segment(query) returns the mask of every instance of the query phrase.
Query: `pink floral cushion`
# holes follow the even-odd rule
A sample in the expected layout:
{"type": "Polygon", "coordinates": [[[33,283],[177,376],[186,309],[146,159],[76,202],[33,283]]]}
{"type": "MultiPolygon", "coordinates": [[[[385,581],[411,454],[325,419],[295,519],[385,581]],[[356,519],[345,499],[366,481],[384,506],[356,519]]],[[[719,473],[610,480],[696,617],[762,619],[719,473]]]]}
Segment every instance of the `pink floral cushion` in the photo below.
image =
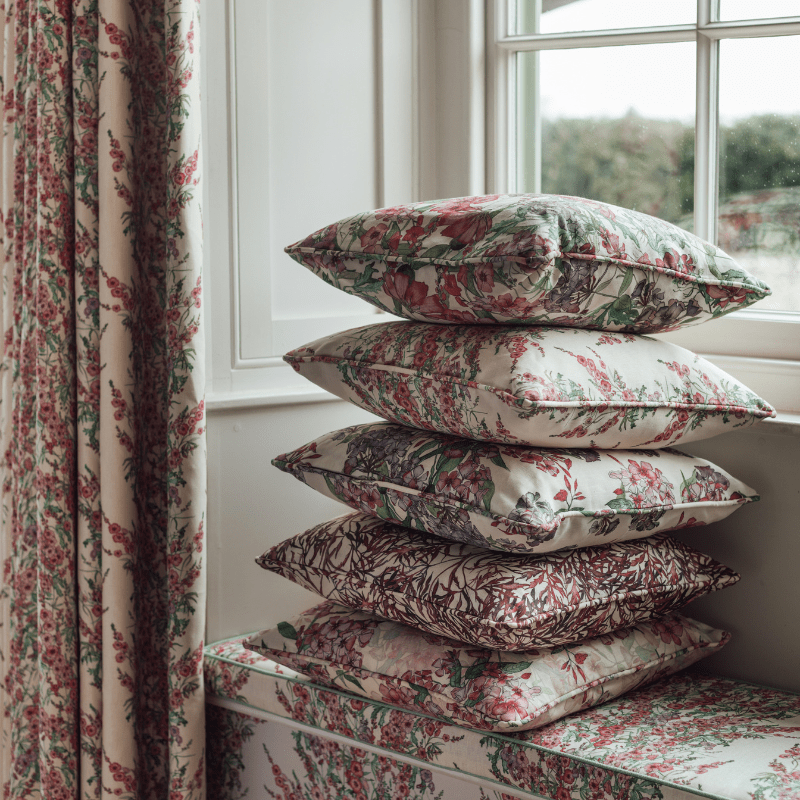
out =
{"type": "Polygon", "coordinates": [[[445,540],[431,534],[409,530],[358,512],[318,525],[275,546],[258,558],[256,563],[330,600],[436,634],[477,646],[513,651],[542,646],[548,647],[594,637],[675,611],[698,596],[737,583],[737,573],[665,534],[639,540],[533,556],[503,553],[445,540]]]}
{"type": "Polygon", "coordinates": [[[284,359],[308,380],[392,422],[481,440],[546,447],[644,448],[702,439],[776,414],[773,408],[738,381],[702,358],[678,346],[648,337],[577,329],[524,326],[451,326],[403,322],[378,324],[334,334],[289,352],[284,359]]]}
{"type": "Polygon", "coordinates": [[[523,323],[644,332],[664,331],[712,319],[753,304],[771,293],[767,285],[750,275],[722,250],[669,223],[648,215],[581,198],[549,195],[490,195],[411,204],[354,215],[320,230],[285,249],[289,255],[329,283],[396,315],[419,321],[453,323],[523,323]]]}
{"type": "Polygon", "coordinates": [[[753,490],[708,461],[670,449],[626,451],[552,449],[492,444],[423,431],[389,423],[374,423],[337,430],[273,460],[273,464],[317,490],[367,514],[464,543],[506,551],[536,553],[641,538],[655,532],[700,525],[724,518],[740,505],[758,499],[753,490]]]}
{"type": "Polygon", "coordinates": [[[729,634],[676,614],[561,647],[536,649],[514,653],[463,646],[457,642],[326,601],[294,619],[251,636],[245,646],[322,684],[465,726],[492,731],[519,731],[537,727],[619,696],[639,686],[675,672],[716,651],[728,641],[729,634]]]}

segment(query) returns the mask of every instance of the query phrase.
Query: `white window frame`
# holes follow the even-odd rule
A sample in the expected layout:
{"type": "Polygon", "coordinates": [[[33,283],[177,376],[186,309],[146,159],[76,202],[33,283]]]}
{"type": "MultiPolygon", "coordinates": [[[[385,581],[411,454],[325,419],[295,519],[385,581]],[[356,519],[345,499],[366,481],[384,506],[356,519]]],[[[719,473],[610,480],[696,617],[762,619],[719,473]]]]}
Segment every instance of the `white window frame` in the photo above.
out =
{"type": "MultiPolygon", "coordinates": [[[[700,237],[714,241],[717,233],[718,127],[718,86],[719,42],[724,39],[800,34],[800,16],[752,20],[718,21],[714,0],[698,0],[697,24],[546,34],[508,34],[516,0],[487,0],[487,188],[489,192],[517,192],[516,136],[517,54],[544,50],[695,41],[697,45],[697,82],[695,159],[695,230],[700,237]]],[[[706,355],[715,355],[718,363],[766,395],[780,408],[800,413],[800,314],[776,311],[744,310],[731,314],[712,323],[663,336],[706,355]]],[[[536,191],[541,191],[541,170],[534,167],[536,191]]],[[[534,136],[541,139],[540,126],[534,124],[534,136]]]]}

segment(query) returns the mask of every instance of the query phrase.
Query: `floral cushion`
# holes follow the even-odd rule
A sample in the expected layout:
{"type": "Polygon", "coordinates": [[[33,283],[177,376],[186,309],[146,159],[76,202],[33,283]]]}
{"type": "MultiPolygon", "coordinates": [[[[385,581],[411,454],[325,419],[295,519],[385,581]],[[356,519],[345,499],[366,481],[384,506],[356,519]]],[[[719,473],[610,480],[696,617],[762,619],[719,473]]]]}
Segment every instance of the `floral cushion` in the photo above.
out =
{"type": "Polygon", "coordinates": [[[722,250],[669,223],[647,215],[582,198],[548,195],[490,195],[411,204],[358,214],[328,226],[285,249],[288,254],[330,284],[401,317],[428,322],[461,323],[525,323],[640,332],[666,331],[712,319],[745,307],[770,294],[768,286],[749,274],[722,250]]]}
{"type": "Polygon", "coordinates": [[[403,322],[372,325],[328,336],[288,353],[285,358],[299,373],[321,387],[392,422],[481,440],[546,447],[644,448],[702,439],[776,414],[773,408],[742,384],[701,357],[668,342],[629,334],[616,335],[580,329],[521,326],[451,326],[403,322]]]}
{"type": "Polygon", "coordinates": [[[666,534],[608,545],[561,551],[537,556],[508,554],[450,541],[357,512],[320,524],[273,547],[256,560],[258,564],[332,601],[468,644],[511,651],[554,646],[597,636],[675,611],[698,596],[736,583],[738,574],[666,534]]]}
{"type": "Polygon", "coordinates": [[[540,553],[568,547],[582,547],[644,537],[654,532],[700,525],[724,518],[741,504],[759,499],[752,489],[723,472],[711,462],[670,449],[625,451],[547,449],[476,442],[388,423],[358,425],[333,432],[275,459],[272,463],[318,491],[370,515],[461,542],[505,551],[540,553]]]}
{"type": "Polygon", "coordinates": [[[716,651],[728,641],[729,634],[676,614],[571,645],[512,653],[463,646],[452,640],[419,632],[414,628],[327,601],[272,629],[255,634],[245,642],[245,646],[320,683],[473,728],[498,731],[523,730],[539,726],[620,695],[653,680],[675,672],[716,651]]]}

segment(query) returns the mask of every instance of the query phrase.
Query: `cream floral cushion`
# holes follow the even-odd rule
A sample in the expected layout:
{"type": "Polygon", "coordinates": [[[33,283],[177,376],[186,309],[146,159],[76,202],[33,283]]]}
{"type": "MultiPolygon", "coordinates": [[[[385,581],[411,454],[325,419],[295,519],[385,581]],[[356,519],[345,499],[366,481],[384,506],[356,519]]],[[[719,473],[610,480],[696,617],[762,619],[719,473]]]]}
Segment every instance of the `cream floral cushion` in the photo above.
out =
{"type": "Polygon", "coordinates": [[[492,444],[433,433],[389,423],[374,423],[337,430],[273,460],[273,464],[317,490],[367,514],[463,543],[515,552],[541,553],[568,547],[582,547],[644,537],[656,532],[699,525],[722,519],[744,503],[759,499],[753,490],[708,461],[670,449],[613,451],[552,449],[492,444]]]}
{"type": "Polygon", "coordinates": [[[655,448],[704,438],[775,415],[774,409],[740,382],[702,358],[678,346],[649,337],[578,329],[525,326],[453,326],[403,322],[372,325],[328,336],[288,353],[284,359],[308,380],[392,422],[481,440],[546,447],[655,448]]]}
{"type": "Polygon", "coordinates": [[[477,648],[421,632],[407,626],[327,601],[294,619],[251,636],[245,646],[322,684],[465,726],[485,730],[513,732],[537,727],[619,696],[642,685],[675,672],[718,650],[729,638],[728,634],[677,614],[564,646],[511,653],[477,648]]]}
{"type": "Polygon", "coordinates": [[[488,195],[403,205],[355,215],[328,226],[285,249],[288,254],[330,284],[403,318],[428,322],[463,323],[523,323],[641,332],[664,331],[712,319],[752,304],[771,293],[767,285],[750,275],[722,250],[669,223],[648,215],[581,198],[551,195],[488,195]]]}
{"type": "Polygon", "coordinates": [[[567,550],[537,556],[508,554],[451,541],[419,531],[413,531],[358,512],[316,526],[275,546],[258,558],[256,563],[330,600],[436,634],[477,646],[512,651],[563,644],[594,637],[678,610],[695,598],[737,582],[737,573],[665,534],[610,545],[567,550]]]}

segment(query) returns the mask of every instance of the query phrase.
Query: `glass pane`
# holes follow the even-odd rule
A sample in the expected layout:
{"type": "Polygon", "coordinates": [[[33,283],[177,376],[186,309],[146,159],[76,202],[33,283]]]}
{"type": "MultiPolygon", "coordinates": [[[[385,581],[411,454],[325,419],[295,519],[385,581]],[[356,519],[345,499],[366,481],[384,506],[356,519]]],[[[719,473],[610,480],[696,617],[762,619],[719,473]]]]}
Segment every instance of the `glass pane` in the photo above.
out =
{"type": "Polygon", "coordinates": [[[720,157],[719,244],[747,269],[768,283],[774,294],[758,304],[759,308],[800,312],[800,93],[797,88],[800,71],[797,65],[797,55],[800,51],[800,36],[770,38],[725,40],[720,43],[720,157]]]}
{"type": "Polygon", "coordinates": [[[674,43],[519,53],[519,138],[517,151],[520,191],[535,191],[535,142],[536,120],[532,87],[538,58],[541,93],[541,192],[582,196],[645,212],[680,224],[691,218],[693,206],[695,82],[695,43],[674,43]]]}
{"type": "Polygon", "coordinates": [[[517,0],[516,33],[523,34],[598,30],[694,23],[696,19],[697,5],[696,0],[674,0],[654,2],[647,0],[517,0]]]}
{"type": "Polygon", "coordinates": [[[720,0],[720,20],[731,20],[765,18],[800,16],[800,2],[796,0],[720,0]]]}

